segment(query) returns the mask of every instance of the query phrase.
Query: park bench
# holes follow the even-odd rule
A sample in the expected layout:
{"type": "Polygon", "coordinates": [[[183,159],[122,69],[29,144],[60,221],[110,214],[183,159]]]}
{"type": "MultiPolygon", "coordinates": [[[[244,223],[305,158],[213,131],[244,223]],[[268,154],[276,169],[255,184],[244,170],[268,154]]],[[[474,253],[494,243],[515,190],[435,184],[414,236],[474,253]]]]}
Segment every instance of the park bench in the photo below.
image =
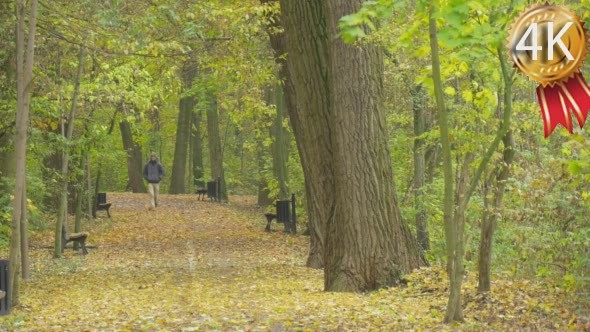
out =
{"type": "Polygon", "coordinates": [[[82,249],[83,255],[87,255],[88,251],[87,250],[86,244],[86,240],[90,233],[86,232],[75,233],[69,234],[67,233],[65,225],[62,225],[62,245],[61,252],[63,253],[66,245],[68,242],[79,243],[82,249]]]}
{"type": "Polygon", "coordinates": [[[108,219],[109,218],[111,218],[109,210],[112,204],[111,203],[107,203],[107,200],[106,193],[98,193],[97,196],[97,200],[96,205],[93,212],[93,215],[96,219],[96,215],[97,211],[103,210],[107,212],[108,219]]]}

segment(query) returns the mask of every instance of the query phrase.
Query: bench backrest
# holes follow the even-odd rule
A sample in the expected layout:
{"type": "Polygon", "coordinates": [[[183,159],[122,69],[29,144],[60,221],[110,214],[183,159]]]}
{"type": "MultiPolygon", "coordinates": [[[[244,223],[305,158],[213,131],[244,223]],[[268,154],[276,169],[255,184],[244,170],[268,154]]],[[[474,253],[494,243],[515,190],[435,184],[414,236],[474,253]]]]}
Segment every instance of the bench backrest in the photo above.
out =
{"type": "Polygon", "coordinates": [[[100,204],[105,204],[107,202],[106,197],[106,193],[98,193],[97,196],[97,203],[100,204]]]}

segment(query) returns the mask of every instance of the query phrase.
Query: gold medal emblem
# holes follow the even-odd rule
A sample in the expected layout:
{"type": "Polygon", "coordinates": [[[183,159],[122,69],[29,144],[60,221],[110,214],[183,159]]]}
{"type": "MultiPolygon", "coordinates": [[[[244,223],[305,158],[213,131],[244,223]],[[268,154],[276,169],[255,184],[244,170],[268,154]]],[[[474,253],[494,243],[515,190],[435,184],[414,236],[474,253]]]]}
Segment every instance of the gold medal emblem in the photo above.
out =
{"type": "Polygon", "coordinates": [[[588,52],[588,37],[583,23],[575,13],[566,7],[555,5],[538,5],[527,8],[513,23],[509,33],[508,46],[511,58],[516,67],[530,78],[544,86],[552,86],[556,83],[564,81],[578,73],[588,52]]]}

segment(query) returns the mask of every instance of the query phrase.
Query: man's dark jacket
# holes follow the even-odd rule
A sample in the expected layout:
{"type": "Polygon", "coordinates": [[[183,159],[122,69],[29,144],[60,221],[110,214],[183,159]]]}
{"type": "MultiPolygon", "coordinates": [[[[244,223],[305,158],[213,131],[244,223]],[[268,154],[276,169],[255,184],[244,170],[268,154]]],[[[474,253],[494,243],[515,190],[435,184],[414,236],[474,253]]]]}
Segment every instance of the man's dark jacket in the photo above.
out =
{"type": "Polygon", "coordinates": [[[150,183],[159,183],[165,174],[164,168],[163,167],[159,162],[157,159],[155,160],[151,160],[147,162],[144,168],[143,173],[143,177],[150,183]]]}

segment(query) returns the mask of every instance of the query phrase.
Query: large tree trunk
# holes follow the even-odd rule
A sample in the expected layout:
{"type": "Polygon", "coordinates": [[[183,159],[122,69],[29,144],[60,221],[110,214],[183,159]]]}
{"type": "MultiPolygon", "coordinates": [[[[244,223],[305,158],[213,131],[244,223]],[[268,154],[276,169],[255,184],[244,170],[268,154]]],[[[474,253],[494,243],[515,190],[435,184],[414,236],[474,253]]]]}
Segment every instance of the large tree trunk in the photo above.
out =
{"type": "Polygon", "coordinates": [[[424,94],[420,85],[414,87],[412,93],[414,124],[414,145],[413,149],[414,163],[414,204],[416,211],[416,215],[415,220],[418,243],[423,251],[429,250],[429,236],[427,224],[427,217],[424,202],[425,166],[425,162],[424,139],[419,137],[425,132],[424,108],[426,107],[424,101],[424,94]]]}
{"type": "Polygon", "coordinates": [[[210,93],[207,108],[207,116],[208,138],[209,150],[210,156],[211,176],[215,179],[220,178],[220,199],[227,202],[228,198],[224,174],[223,161],[223,154],[220,136],[219,125],[219,119],[217,105],[217,97],[210,93]]]}
{"type": "Polygon", "coordinates": [[[127,153],[127,163],[129,187],[130,187],[133,193],[147,193],[143,180],[142,169],[142,159],[141,148],[133,139],[131,126],[125,117],[119,124],[124,149],[127,153]]]}
{"type": "Polygon", "coordinates": [[[204,178],[203,144],[202,136],[201,132],[202,110],[198,110],[192,113],[192,124],[191,128],[192,132],[191,136],[192,158],[192,173],[193,185],[198,189],[202,189],[206,188],[206,184],[204,178]]]}
{"type": "MultiPolygon", "coordinates": [[[[8,289],[9,301],[14,305],[18,304],[18,278],[21,267],[19,258],[21,254],[28,255],[28,250],[22,250],[21,243],[21,229],[27,229],[26,225],[20,224],[26,221],[26,180],[25,175],[26,163],[27,132],[29,117],[30,100],[33,81],[32,76],[37,6],[37,0],[32,0],[29,18],[29,28],[25,54],[25,19],[27,8],[25,0],[17,1],[16,8],[17,25],[16,30],[17,70],[17,103],[15,148],[16,164],[15,189],[13,203],[13,213],[9,257],[11,263],[8,289]]],[[[27,265],[22,268],[28,270],[27,265]]]]}
{"type": "Polygon", "coordinates": [[[370,46],[356,47],[343,44],[337,34],[337,22],[339,18],[360,8],[362,1],[280,1],[288,43],[288,59],[289,77],[294,85],[297,103],[294,110],[289,110],[304,170],[310,215],[312,242],[312,255],[321,253],[325,264],[325,290],[350,291],[369,290],[396,283],[403,272],[419,265],[419,253],[410,232],[402,225],[393,189],[391,169],[384,128],[384,116],[381,105],[382,56],[378,49],[370,46]]]}
{"type": "MultiPolygon", "coordinates": [[[[175,148],[173,164],[171,176],[171,182],[169,192],[172,194],[181,194],[186,193],[185,184],[188,144],[190,139],[191,117],[194,107],[196,104],[196,99],[192,96],[186,96],[180,98],[179,107],[179,113],[177,125],[175,148]]],[[[183,91],[189,90],[192,86],[193,80],[195,76],[196,68],[192,62],[185,62],[182,71],[181,75],[183,83],[183,91]]]]}
{"type": "MultiPolygon", "coordinates": [[[[334,206],[332,156],[330,133],[328,67],[327,61],[328,55],[327,34],[324,11],[317,8],[324,7],[316,2],[280,0],[282,15],[281,20],[285,28],[285,34],[270,33],[271,43],[281,67],[280,73],[284,86],[285,98],[304,173],[307,208],[309,218],[310,250],[307,261],[307,267],[320,268],[324,267],[323,250],[327,222],[334,206]],[[286,65],[282,59],[288,52],[288,60],[286,65]]],[[[279,20],[275,19],[278,25],[279,20]]]]}
{"type": "Polygon", "coordinates": [[[326,0],[326,13],[330,51],[331,116],[333,123],[331,130],[333,157],[335,206],[333,214],[328,222],[325,252],[325,289],[336,291],[365,291],[396,284],[403,274],[420,265],[420,255],[415,240],[401,218],[394,189],[390,155],[387,142],[385,116],[383,105],[383,53],[381,47],[370,45],[356,46],[345,44],[339,37],[338,22],[341,17],[359,11],[363,0],[326,0]]]}

